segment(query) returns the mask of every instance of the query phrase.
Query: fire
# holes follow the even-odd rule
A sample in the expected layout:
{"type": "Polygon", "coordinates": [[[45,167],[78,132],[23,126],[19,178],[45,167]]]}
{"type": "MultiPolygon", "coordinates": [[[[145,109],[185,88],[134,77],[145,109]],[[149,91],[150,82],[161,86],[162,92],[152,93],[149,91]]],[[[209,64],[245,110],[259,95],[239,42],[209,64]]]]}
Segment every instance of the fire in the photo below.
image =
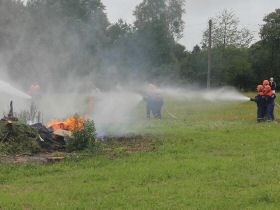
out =
{"type": "Polygon", "coordinates": [[[81,117],[77,115],[75,115],[63,121],[59,120],[51,120],[48,124],[48,128],[52,128],[54,131],[59,130],[65,130],[73,132],[73,131],[78,130],[82,130],[84,126],[86,119],[85,117],[81,117]]]}

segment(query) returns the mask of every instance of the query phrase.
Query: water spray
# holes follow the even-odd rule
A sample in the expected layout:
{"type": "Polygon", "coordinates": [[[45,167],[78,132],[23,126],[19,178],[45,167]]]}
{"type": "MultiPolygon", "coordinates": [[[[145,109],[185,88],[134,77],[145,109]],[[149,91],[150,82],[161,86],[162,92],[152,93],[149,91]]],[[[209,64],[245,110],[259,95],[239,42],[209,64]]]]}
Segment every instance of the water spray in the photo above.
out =
{"type": "Polygon", "coordinates": [[[2,81],[0,81],[0,92],[14,97],[18,97],[24,99],[31,99],[31,96],[30,96],[22,91],[21,91],[14,87],[10,84],[6,82],[2,81]]]}
{"type": "Polygon", "coordinates": [[[250,101],[250,98],[239,93],[236,89],[229,87],[222,87],[224,88],[214,89],[209,90],[207,89],[203,90],[187,88],[183,89],[177,88],[165,88],[161,89],[161,94],[172,98],[176,100],[197,101],[207,101],[215,103],[215,102],[219,103],[220,102],[245,102],[250,101]]]}

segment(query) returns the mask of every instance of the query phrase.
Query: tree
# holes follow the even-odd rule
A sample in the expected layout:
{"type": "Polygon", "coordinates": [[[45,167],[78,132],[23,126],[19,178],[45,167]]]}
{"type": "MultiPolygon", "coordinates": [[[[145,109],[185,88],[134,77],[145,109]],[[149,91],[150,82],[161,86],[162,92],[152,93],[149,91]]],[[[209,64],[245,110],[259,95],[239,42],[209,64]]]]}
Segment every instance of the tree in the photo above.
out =
{"type": "Polygon", "coordinates": [[[251,63],[249,59],[249,50],[248,48],[244,48],[228,47],[225,51],[223,71],[222,73],[223,77],[223,81],[224,81],[226,85],[232,85],[239,88],[245,88],[247,89],[251,87],[252,81],[254,80],[253,71],[252,73],[251,63]]]}
{"type": "MultiPolygon", "coordinates": [[[[239,20],[233,12],[228,10],[223,10],[219,15],[211,19],[213,23],[212,28],[212,37],[213,47],[221,47],[225,48],[229,46],[240,47],[248,47],[251,42],[252,42],[253,36],[251,32],[248,29],[239,27],[239,20]]],[[[209,33],[208,29],[204,32],[203,37],[202,44],[207,47],[209,33]]]]}
{"type": "Polygon", "coordinates": [[[128,24],[121,19],[119,19],[116,23],[109,26],[107,30],[107,34],[109,39],[110,44],[115,44],[121,40],[123,38],[127,36],[133,32],[133,30],[132,26],[128,24]]]}
{"type": "MultiPolygon", "coordinates": [[[[272,76],[274,76],[271,72],[271,63],[270,65],[271,59],[271,47],[263,42],[264,41],[257,41],[259,42],[253,44],[250,48],[250,55],[249,62],[251,63],[254,74],[255,83],[258,84],[262,82],[263,80],[272,76]]],[[[278,80],[280,79],[279,77],[275,75],[276,78],[274,79],[278,80]]]]}
{"type": "Polygon", "coordinates": [[[154,77],[158,78],[161,77],[174,75],[174,74],[178,69],[178,59],[175,55],[179,55],[178,50],[183,48],[181,48],[176,45],[176,39],[180,38],[184,27],[184,23],[182,19],[182,16],[184,12],[184,0],[143,0],[136,8],[134,12],[136,19],[135,23],[134,41],[136,48],[134,52],[135,56],[135,60],[139,69],[142,74],[146,74],[149,78],[154,77]]]}
{"type": "Polygon", "coordinates": [[[260,31],[261,41],[258,42],[251,47],[251,54],[252,62],[257,76],[258,75],[262,75],[264,79],[272,76],[276,78],[276,80],[280,80],[280,66],[280,9],[276,9],[275,11],[271,13],[264,17],[263,21],[266,23],[261,27],[260,31]]]}
{"type": "Polygon", "coordinates": [[[276,9],[275,12],[273,12],[266,16],[265,17],[263,20],[265,23],[261,28],[260,33],[262,41],[263,40],[269,42],[273,42],[279,49],[280,47],[280,9],[276,9]]]}
{"type": "Polygon", "coordinates": [[[100,0],[29,0],[23,10],[27,13],[24,23],[21,26],[22,30],[20,36],[20,43],[18,43],[16,50],[12,51],[12,58],[9,62],[10,74],[13,78],[18,78],[19,82],[24,82],[29,86],[31,82],[39,83],[43,86],[47,85],[51,81],[57,87],[62,84],[60,80],[67,75],[81,77],[89,75],[94,71],[100,68],[102,61],[103,50],[107,40],[106,32],[109,22],[104,11],[105,7],[100,0]],[[23,75],[21,78],[17,77],[18,74],[23,75]],[[26,79],[23,79],[24,75],[28,75],[26,79]]]}
{"type": "Polygon", "coordinates": [[[169,26],[169,30],[172,34],[174,38],[175,37],[178,39],[182,38],[184,29],[184,25],[183,16],[185,12],[184,5],[185,7],[185,0],[168,0],[167,17],[167,21],[169,26]]]}
{"type": "Polygon", "coordinates": [[[178,39],[182,37],[182,33],[184,29],[184,22],[182,18],[185,12],[184,8],[185,0],[145,0],[137,6],[134,12],[136,19],[135,23],[135,27],[140,29],[150,24],[156,23],[160,23],[166,28],[167,32],[171,34],[173,38],[178,38],[178,39]]]}

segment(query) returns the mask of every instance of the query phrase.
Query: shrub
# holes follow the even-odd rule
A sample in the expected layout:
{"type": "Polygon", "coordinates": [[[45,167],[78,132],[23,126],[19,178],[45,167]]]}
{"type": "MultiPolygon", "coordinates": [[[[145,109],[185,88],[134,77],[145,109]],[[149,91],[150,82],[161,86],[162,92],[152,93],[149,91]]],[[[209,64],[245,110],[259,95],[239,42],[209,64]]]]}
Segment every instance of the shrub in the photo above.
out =
{"type": "Polygon", "coordinates": [[[94,122],[90,120],[87,120],[84,124],[84,128],[82,129],[77,130],[73,132],[73,137],[69,139],[66,143],[66,149],[68,152],[72,152],[72,151],[88,149],[93,150],[96,146],[96,132],[94,122]]]}

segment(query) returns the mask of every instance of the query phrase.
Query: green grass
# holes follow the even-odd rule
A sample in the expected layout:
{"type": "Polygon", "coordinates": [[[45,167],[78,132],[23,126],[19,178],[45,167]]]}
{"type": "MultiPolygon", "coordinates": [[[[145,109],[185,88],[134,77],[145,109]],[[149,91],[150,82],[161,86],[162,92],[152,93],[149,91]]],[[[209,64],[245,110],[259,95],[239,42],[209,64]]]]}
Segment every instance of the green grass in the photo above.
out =
{"type": "MultiPolygon", "coordinates": [[[[155,120],[148,121],[143,118],[139,123],[131,125],[133,130],[140,130],[146,134],[157,139],[156,151],[150,152],[140,152],[127,155],[121,154],[112,160],[101,154],[91,157],[72,158],[64,162],[50,165],[19,165],[4,164],[0,165],[0,209],[206,209],[279,209],[280,203],[280,140],[279,123],[256,124],[256,105],[252,102],[231,105],[197,104],[186,102],[177,102],[167,101],[165,110],[174,115],[178,118],[173,118],[165,112],[163,121],[155,120]]],[[[276,114],[280,116],[279,108],[276,108],[276,114]]]]}

